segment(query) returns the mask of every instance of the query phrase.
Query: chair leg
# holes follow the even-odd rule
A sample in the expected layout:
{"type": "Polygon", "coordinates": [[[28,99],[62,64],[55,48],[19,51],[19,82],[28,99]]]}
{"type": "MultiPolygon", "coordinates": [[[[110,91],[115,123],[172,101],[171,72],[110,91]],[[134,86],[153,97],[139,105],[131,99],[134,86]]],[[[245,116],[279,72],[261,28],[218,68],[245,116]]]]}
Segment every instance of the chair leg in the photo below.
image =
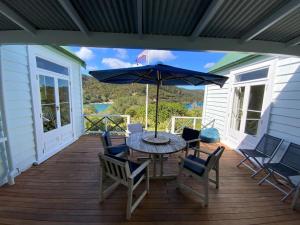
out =
{"type": "Polygon", "coordinates": [[[99,201],[101,204],[104,200],[103,189],[103,181],[104,179],[103,175],[104,175],[103,170],[100,165],[100,169],[99,184],[99,201]]]}
{"type": "Polygon", "coordinates": [[[300,186],[298,186],[294,194],[294,196],[292,201],[292,205],[291,205],[293,210],[297,209],[296,208],[297,199],[299,198],[299,194],[300,186]]]}
{"type": "Polygon", "coordinates": [[[271,176],[270,172],[269,174],[268,174],[263,178],[259,181],[258,185],[262,185],[265,181],[267,178],[271,176]]]}
{"type": "Polygon", "coordinates": [[[147,167],[146,172],[146,190],[148,195],[150,190],[149,183],[150,174],[149,171],[149,167],[147,167]]]}
{"type": "Polygon", "coordinates": [[[242,153],[244,157],[245,158],[241,160],[237,165],[238,168],[241,164],[242,164],[247,160],[250,158],[242,152],[242,153]]]}
{"type": "Polygon", "coordinates": [[[216,189],[220,188],[219,187],[219,162],[217,162],[215,170],[216,176],[216,189]]]}
{"type": "Polygon", "coordinates": [[[130,220],[131,218],[131,213],[132,209],[131,211],[132,204],[133,192],[132,187],[133,189],[132,185],[129,185],[128,190],[128,194],[127,207],[127,211],[126,216],[127,220],[130,220]]]}

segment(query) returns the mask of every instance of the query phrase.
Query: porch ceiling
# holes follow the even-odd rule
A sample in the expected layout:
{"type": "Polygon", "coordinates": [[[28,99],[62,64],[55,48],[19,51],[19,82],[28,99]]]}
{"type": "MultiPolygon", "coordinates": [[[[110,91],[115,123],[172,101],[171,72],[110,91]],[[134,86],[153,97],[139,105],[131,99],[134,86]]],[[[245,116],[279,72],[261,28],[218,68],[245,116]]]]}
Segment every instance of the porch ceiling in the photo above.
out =
{"type": "Polygon", "coordinates": [[[227,0],[163,0],[159,1],[153,0],[113,0],[109,1],[99,0],[25,0],[0,0],[0,43],[9,44],[23,43],[69,45],[79,45],[109,47],[144,48],[192,50],[238,51],[279,54],[296,55],[300,56],[300,0],[249,0],[245,1],[227,0]]]}

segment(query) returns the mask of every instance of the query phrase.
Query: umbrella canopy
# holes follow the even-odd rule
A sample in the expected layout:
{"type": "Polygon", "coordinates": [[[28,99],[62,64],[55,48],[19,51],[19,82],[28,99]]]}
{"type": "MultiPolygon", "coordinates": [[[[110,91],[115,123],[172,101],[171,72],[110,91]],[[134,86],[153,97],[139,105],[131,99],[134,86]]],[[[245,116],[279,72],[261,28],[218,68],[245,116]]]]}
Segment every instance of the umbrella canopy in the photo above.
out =
{"type": "Polygon", "coordinates": [[[228,78],[223,76],[213,74],[189,70],[170,66],[161,64],[155,65],[150,65],[138,67],[125,68],[119,69],[103,70],[95,71],[90,71],[91,75],[101,82],[119,84],[124,84],[137,83],[148,84],[173,85],[201,85],[214,84],[218,85],[222,87],[228,78]]]}
{"type": "Polygon", "coordinates": [[[101,82],[117,84],[128,84],[132,83],[151,84],[157,85],[156,106],[155,136],[157,138],[158,111],[158,105],[159,87],[162,85],[195,85],[193,86],[201,85],[214,84],[218,85],[222,87],[228,78],[223,76],[207,73],[178,68],[166,65],[160,64],[155,65],[149,65],[145,66],[117,69],[93,71],[88,72],[99,81],[101,82]]]}

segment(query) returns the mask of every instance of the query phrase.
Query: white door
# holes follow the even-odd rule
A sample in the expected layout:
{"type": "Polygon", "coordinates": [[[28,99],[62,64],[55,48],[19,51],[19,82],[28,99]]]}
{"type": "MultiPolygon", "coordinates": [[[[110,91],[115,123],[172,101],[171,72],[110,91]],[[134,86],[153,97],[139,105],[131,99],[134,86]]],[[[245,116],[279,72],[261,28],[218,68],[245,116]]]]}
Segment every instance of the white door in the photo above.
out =
{"type": "Polygon", "coordinates": [[[45,159],[51,156],[64,147],[73,140],[73,131],[71,111],[70,92],[70,84],[69,77],[55,72],[48,71],[41,69],[36,69],[39,83],[39,87],[40,117],[40,121],[41,129],[43,133],[41,138],[43,147],[42,154],[42,158],[45,159]]]}
{"type": "MultiPolygon", "coordinates": [[[[268,80],[264,79],[253,79],[251,80],[248,76],[246,82],[237,82],[233,85],[231,97],[231,101],[232,100],[230,117],[228,131],[228,135],[232,142],[235,146],[244,147],[251,147],[255,145],[266,131],[267,127],[268,112],[269,102],[268,95],[265,93],[267,92],[268,80]]],[[[263,73],[266,78],[269,71],[265,69],[259,72],[263,73]]],[[[250,76],[252,72],[248,73],[250,74],[244,73],[250,76]]]]}

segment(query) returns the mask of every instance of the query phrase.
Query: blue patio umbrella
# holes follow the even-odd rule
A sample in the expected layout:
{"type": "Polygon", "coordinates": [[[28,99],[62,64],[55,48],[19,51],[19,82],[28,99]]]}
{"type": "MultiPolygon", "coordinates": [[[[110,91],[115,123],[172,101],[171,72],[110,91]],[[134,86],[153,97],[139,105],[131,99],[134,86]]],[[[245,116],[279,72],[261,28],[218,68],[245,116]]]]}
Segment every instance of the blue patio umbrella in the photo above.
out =
{"type": "Polygon", "coordinates": [[[106,70],[90,71],[89,73],[99,81],[101,82],[115,84],[128,84],[133,83],[150,84],[157,85],[156,104],[155,134],[155,138],[157,138],[158,111],[159,90],[160,86],[165,85],[192,85],[196,86],[201,85],[215,84],[222,87],[228,78],[223,76],[207,73],[189,70],[170,66],[168,65],[159,64],[155,65],[151,65],[136,67],[117,69],[106,70]]]}

